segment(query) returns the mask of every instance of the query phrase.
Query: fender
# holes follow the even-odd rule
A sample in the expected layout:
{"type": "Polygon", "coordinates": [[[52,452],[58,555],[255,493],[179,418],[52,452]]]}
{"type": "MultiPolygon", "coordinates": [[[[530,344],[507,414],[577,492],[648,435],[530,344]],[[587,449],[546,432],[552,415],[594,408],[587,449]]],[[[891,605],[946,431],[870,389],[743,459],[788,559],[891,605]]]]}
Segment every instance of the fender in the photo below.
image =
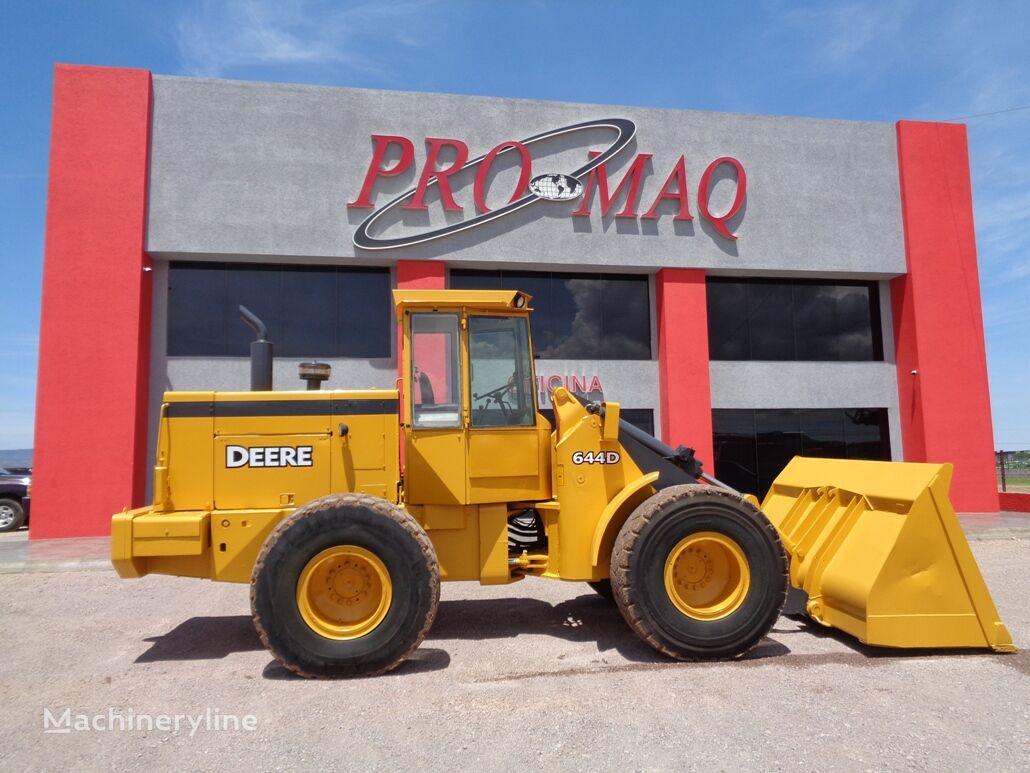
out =
{"type": "MultiPolygon", "coordinates": [[[[660,472],[652,472],[641,476],[628,484],[607,504],[598,522],[593,535],[591,555],[593,566],[598,566],[601,560],[601,549],[605,535],[610,525],[623,510],[625,505],[635,499],[640,492],[658,480],[660,472]]],[[[633,506],[639,503],[634,501],[633,506]]]]}

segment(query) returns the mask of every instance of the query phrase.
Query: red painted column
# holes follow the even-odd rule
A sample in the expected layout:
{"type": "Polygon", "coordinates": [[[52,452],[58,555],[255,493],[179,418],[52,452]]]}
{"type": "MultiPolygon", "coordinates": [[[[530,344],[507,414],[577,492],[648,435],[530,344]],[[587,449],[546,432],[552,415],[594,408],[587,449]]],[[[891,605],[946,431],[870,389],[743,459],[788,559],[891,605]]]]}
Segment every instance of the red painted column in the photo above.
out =
{"type": "Polygon", "coordinates": [[[999,506],[995,469],[993,437],[965,125],[902,121],[897,124],[899,171],[908,274],[891,281],[891,290],[904,453],[906,461],[951,462],[956,467],[950,496],[958,512],[998,512],[999,506]]]}
{"type": "Polygon", "coordinates": [[[58,65],[55,69],[37,392],[31,539],[110,534],[110,516],[124,507],[142,505],[145,493],[151,288],[144,245],[151,81],[149,71],[58,65]]]}
{"type": "Polygon", "coordinates": [[[663,269],[656,274],[656,292],[661,428],[661,439],[673,446],[681,444],[694,448],[709,475],[714,473],[714,461],[708,342],[707,300],[704,270],[698,269],[663,269]]]}
{"type": "MultiPolygon", "coordinates": [[[[424,260],[399,260],[395,266],[396,284],[396,289],[446,289],[446,264],[440,261],[424,260]]],[[[398,326],[396,347],[398,375],[398,389],[403,382],[402,331],[398,326]]],[[[400,403],[400,419],[404,422],[406,398],[402,393],[400,403]]],[[[402,442],[400,452],[400,463],[403,472],[406,460],[406,450],[402,442]]]]}
{"type": "MultiPolygon", "coordinates": [[[[396,263],[395,271],[396,279],[396,289],[446,289],[446,264],[440,261],[425,260],[425,261],[401,260],[396,263]]],[[[402,360],[401,356],[402,340],[402,331],[398,327],[397,334],[397,358],[398,376],[402,377],[402,360]]]]}
{"type": "Polygon", "coordinates": [[[446,267],[444,262],[431,260],[399,260],[396,265],[396,277],[397,289],[445,289],[446,283],[446,267]]]}

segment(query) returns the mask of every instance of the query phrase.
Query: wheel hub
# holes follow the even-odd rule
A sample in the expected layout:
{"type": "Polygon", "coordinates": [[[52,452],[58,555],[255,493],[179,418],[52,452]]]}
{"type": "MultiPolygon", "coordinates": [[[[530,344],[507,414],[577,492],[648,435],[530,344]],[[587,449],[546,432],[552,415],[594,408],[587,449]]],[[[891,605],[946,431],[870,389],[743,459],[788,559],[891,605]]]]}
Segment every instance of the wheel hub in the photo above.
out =
{"type": "Polygon", "coordinates": [[[675,578],[678,583],[686,585],[689,589],[698,589],[706,586],[712,577],[713,568],[711,559],[698,547],[690,545],[676,561],[673,568],[675,578]]]}
{"type": "Polygon", "coordinates": [[[353,605],[368,597],[373,582],[367,567],[351,559],[347,559],[331,569],[327,578],[327,586],[334,601],[341,604],[353,605]]]}
{"type": "Polygon", "coordinates": [[[303,571],[297,585],[297,605],[302,618],[317,633],[331,639],[348,640],[367,635],[380,624],[388,612],[392,598],[392,582],[389,572],[379,557],[364,548],[348,545],[330,548],[319,553],[310,560],[303,571]]]}
{"type": "Polygon", "coordinates": [[[0,528],[9,527],[14,520],[14,509],[7,505],[2,505],[0,508],[0,528]]]}
{"type": "Polygon", "coordinates": [[[683,539],[670,551],[665,564],[664,575],[666,591],[674,606],[685,615],[698,620],[714,620],[727,616],[740,607],[746,597],[750,584],[750,573],[747,561],[741,548],[734,540],[723,534],[715,532],[698,532],[683,539]]]}

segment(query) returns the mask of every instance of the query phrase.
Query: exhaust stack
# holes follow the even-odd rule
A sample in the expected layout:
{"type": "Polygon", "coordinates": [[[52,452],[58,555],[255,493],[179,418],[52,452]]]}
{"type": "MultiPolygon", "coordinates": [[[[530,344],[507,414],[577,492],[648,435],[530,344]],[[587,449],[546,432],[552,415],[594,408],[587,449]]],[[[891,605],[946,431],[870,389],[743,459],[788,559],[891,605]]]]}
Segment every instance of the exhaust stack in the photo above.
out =
{"type": "Polygon", "coordinates": [[[252,312],[241,304],[239,308],[241,319],[255,332],[256,338],[250,345],[251,383],[251,391],[273,391],[273,343],[267,339],[267,329],[263,322],[252,312]]]}

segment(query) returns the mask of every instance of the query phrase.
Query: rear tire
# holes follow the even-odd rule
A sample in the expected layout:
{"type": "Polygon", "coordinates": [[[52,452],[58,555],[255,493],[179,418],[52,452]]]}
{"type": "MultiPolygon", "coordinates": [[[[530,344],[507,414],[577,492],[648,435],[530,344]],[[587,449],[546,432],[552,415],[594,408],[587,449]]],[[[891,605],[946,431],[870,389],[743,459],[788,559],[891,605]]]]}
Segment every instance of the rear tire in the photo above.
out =
{"type": "Polygon", "coordinates": [[[25,514],[22,505],[16,500],[5,498],[0,499],[0,533],[16,531],[22,526],[25,520],[25,514]]]}
{"type": "Polygon", "coordinates": [[[611,579],[615,600],[627,623],[645,641],[663,654],[679,660],[720,659],[740,656],[761,640],[777,620],[787,591],[787,559],[776,530],[757,508],[730,492],[704,485],[686,485],[666,488],[642,503],[627,519],[615,541],[611,564],[611,579]]]}
{"type": "Polygon", "coordinates": [[[435,618],[439,601],[439,568],[435,551],[424,530],[409,514],[382,499],[366,495],[348,494],[321,498],[300,508],[278,525],[268,537],[254,567],[251,586],[251,602],[254,624],[263,643],[285,667],[303,677],[326,678],[372,676],[394,669],[423,641],[435,618]]]}

